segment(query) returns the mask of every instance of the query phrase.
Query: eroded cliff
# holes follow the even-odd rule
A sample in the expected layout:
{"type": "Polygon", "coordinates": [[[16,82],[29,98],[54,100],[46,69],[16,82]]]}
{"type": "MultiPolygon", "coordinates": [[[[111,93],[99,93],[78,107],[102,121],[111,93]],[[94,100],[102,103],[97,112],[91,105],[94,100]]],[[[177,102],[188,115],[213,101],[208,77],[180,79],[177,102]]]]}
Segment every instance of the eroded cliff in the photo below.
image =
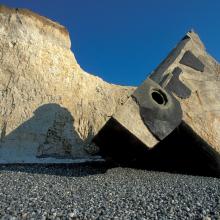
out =
{"type": "Polygon", "coordinates": [[[98,77],[89,74],[82,70],[76,60],[70,48],[71,43],[68,32],[64,27],[46,18],[24,9],[12,9],[2,6],[0,8],[0,64],[0,132],[1,136],[0,147],[0,162],[30,162],[47,161],[47,159],[40,159],[35,156],[47,156],[67,158],[85,158],[90,157],[84,149],[90,142],[92,138],[115,111],[118,105],[123,104],[134,88],[130,87],[124,87],[107,83],[98,77]]]}

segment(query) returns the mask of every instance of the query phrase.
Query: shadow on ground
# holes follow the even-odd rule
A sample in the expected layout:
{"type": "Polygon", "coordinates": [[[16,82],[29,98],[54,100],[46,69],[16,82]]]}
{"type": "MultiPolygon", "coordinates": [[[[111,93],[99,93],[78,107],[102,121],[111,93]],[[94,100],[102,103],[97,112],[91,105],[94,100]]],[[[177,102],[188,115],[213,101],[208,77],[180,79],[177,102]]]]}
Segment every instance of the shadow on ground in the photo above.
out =
{"type": "Polygon", "coordinates": [[[108,169],[113,168],[112,164],[105,163],[101,162],[88,162],[90,163],[76,164],[22,164],[0,165],[0,173],[3,172],[9,172],[16,173],[21,172],[35,174],[63,176],[70,177],[80,177],[93,175],[102,174],[106,173],[108,169]]]}
{"type": "Polygon", "coordinates": [[[145,145],[141,142],[128,131],[115,121],[113,120],[109,120],[105,127],[101,130],[94,140],[97,145],[101,148],[101,155],[121,166],[151,170],[194,175],[211,176],[220,177],[220,155],[215,151],[197,135],[193,131],[188,125],[182,122],[175,130],[162,141],[152,149],[147,149],[145,145]]]}

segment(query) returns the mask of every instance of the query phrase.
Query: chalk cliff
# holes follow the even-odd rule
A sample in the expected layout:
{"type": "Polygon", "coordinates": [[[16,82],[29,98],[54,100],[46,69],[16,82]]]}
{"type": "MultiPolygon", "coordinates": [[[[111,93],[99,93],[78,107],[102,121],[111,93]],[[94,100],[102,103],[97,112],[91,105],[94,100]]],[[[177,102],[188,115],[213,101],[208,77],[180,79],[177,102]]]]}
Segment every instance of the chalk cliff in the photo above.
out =
{"type": "Polygon", "coordinates": [[[127,98],[135,88],[115,85],[107,83],[100,78],[92,75],[86,72],[80,67],[75,58],[73,53],[70,49],[71,44],[68,32],[63,26],[28,10],[22,9],[13,9],[2,6],[0,8],[0,82],[0,162],[41,162],[45,161],[56,162],[56,159],[38,158],[50,156],[56,158],[89,158],[90,156],[84,149],[90,142],[93,137],[111,116],[115,112],[117,107],[124,103],[127,98]]]}

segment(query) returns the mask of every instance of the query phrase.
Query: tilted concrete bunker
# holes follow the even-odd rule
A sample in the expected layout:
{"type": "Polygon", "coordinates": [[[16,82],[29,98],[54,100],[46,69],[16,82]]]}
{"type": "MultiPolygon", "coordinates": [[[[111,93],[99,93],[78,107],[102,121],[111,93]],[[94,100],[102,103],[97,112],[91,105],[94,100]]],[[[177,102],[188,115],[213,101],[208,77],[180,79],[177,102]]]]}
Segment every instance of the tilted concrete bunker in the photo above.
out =
{"type": "Polygon", "coordinates": [[[127,101],[112,117],[94,139],[95,143],[100,146],[105,155],[116,158],[121,162],[124,160],[137,161],[148,164],[152,167],[157,167],[156,163],[161,163],[160,167],[173,166],[180,165],[187,170],[194,168],[202,170],[207,168],[207,173],[209,169],[220,174],[220,68],[219,64],[210,56],[206,52],[204,46],[195,32],[188,32],[176,47],[149,77],[138,87],[127,101]]]}

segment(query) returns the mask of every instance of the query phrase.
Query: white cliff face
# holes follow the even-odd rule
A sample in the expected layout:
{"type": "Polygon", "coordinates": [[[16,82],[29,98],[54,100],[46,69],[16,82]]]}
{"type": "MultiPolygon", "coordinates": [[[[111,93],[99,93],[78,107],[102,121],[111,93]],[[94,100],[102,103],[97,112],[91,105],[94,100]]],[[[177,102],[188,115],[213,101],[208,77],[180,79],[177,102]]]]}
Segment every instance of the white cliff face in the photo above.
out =
{"type": "Polygon", "coordinates": [[[19,9],[12,9],[4,7],[0,7],[0,94],[0,162],[10,163],[17,162],[56,162],[57,159],[38,158],[35,156],[47,156],[59,158],[88,158],[91,156],[83,149],[116,110],[117,106],[122,104],[135,89],[131,87],[124,87],[110,84],[97,77],[89,74],[81,69],[70,49],[70,41],[68,32],[64,27],[50,20],[33,13],[27,10],[19,9]]]}

